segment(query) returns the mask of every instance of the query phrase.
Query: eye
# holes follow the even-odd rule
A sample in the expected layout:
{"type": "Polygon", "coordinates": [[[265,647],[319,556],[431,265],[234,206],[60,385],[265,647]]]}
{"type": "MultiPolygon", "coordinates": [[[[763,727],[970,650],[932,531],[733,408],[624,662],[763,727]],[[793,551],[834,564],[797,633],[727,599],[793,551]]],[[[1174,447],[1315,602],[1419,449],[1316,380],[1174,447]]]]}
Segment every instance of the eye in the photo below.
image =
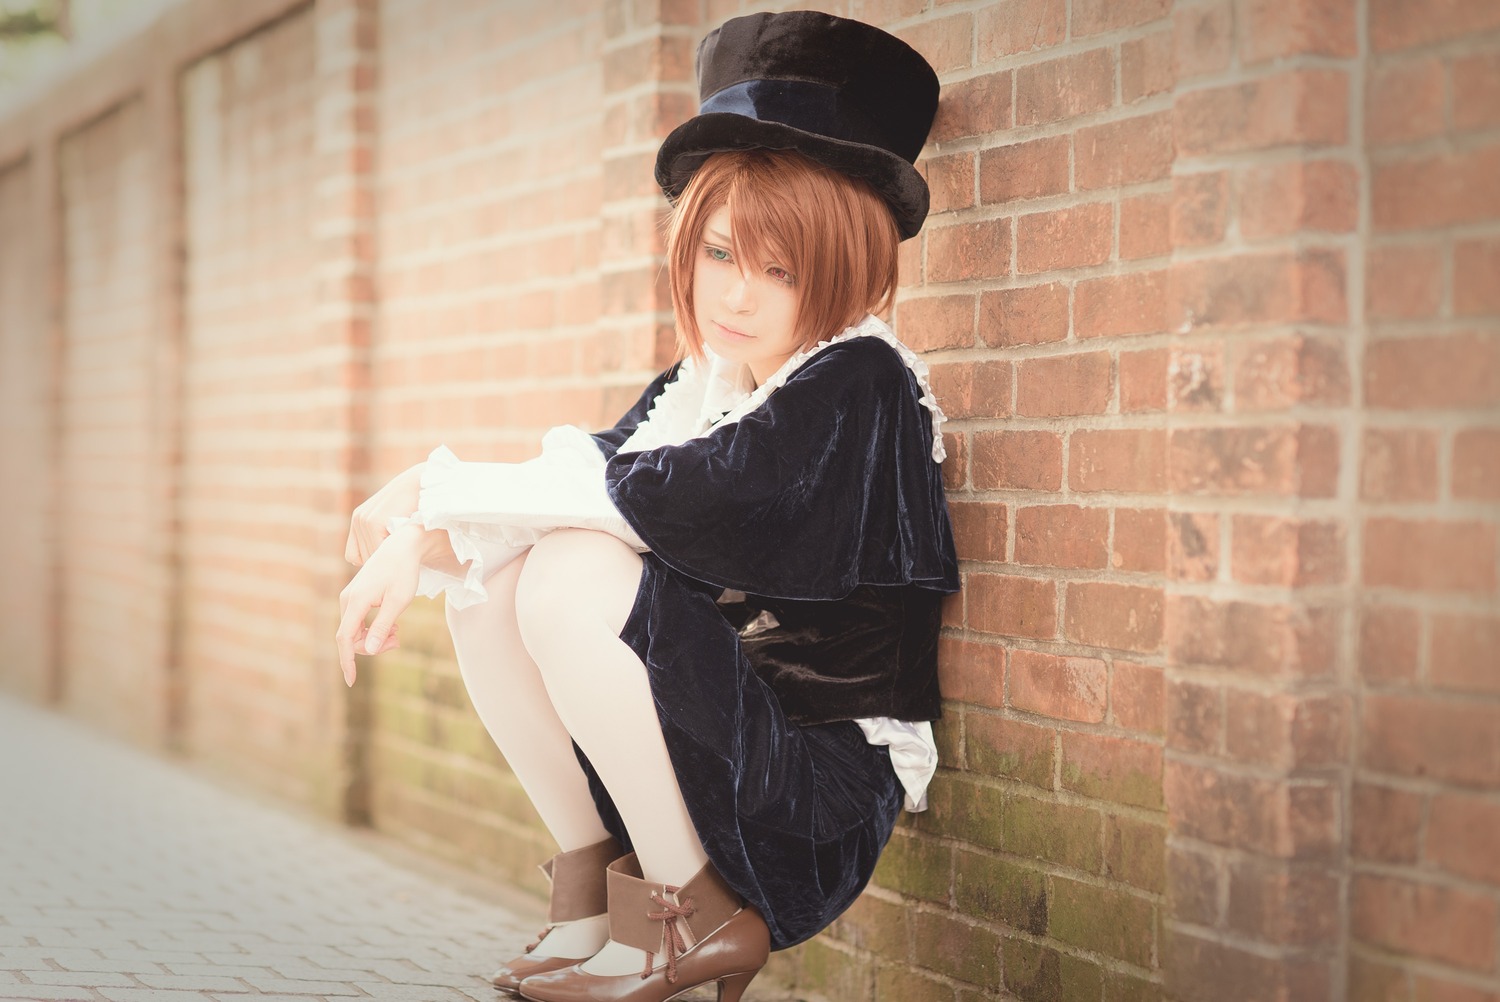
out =
{"type": "Polygon", "coordinates": [[[767,274],[774,280],[783,284],[790,285],[795,284],[795,276],[785,269],[778,266],[771,266],[767,268],[767,274]]]}
{"type": "Polygon", "coordinates": [[[731,260],[732,256],[728,250],[710,245],[704,245],[704,251],[708,259],[715,262],[727,262],[731,260]]]}

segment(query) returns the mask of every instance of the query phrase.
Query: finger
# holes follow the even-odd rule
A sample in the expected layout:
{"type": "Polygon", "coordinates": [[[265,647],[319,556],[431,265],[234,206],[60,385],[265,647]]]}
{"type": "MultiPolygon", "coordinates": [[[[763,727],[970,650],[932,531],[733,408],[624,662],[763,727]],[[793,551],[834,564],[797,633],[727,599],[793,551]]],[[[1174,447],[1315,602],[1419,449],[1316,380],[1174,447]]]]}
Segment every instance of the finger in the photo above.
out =
{"type": "Polygon", "coordinates": [[[336,638],[340,665],[346,684],[352,686],[356,672],[355,656],[358,644],[366,635],[363,623],[365,616],[374,603],[367,598],[351,598],[346,602],[336,638]]]}
{"type": "Polygon", "coordinates": [[[375,654],[380,653],[389,635],[394,632],[397,618],[410,601],[400,601],[387,593],[379,606],[380,610],[371,624],[365,636],[363,647],[366,654],[375,654]]]}
{"type": "Polygon", "coordinates": [[[344,553],[344,557],[346,561],[356,566],[362,565],[363,561],[361,557],[353,525],[352,524],[346,540],[346,545],[344,553]]]}

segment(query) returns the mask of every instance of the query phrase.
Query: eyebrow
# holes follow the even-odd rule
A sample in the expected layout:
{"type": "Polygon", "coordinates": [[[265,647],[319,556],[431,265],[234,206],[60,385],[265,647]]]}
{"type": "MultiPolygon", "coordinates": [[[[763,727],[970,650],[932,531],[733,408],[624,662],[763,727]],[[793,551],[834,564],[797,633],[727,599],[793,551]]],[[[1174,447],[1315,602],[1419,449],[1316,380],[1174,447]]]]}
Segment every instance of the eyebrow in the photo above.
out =
{"type": "Polygon", "coordinates": [[[727,235],[716,230],[705,228],[705,236],[719,242],[728,244],[732,243],[731,238],[727,235]]]}

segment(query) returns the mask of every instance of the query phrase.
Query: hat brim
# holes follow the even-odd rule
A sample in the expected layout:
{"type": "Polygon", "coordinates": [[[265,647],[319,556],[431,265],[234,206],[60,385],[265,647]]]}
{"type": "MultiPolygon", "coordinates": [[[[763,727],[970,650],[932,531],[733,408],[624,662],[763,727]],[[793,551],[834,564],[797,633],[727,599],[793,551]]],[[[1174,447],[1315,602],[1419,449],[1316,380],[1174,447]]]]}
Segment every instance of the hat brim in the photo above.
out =
{"type": "Polygon", "coordinates": [[[891,208],[902,241],[918,234],[929,210],[929,191],[924,178],[913,165],[897,155],[879,147],[829,138],[777,122],[764,121],[733,113],[716,112],[698,115],[674,129],[663,142],[656,159],[655,180],[670,200],[676,201],[697,169],[714,153],[759,148],[796,151],[828,167],[871,184],[891,208]]]}

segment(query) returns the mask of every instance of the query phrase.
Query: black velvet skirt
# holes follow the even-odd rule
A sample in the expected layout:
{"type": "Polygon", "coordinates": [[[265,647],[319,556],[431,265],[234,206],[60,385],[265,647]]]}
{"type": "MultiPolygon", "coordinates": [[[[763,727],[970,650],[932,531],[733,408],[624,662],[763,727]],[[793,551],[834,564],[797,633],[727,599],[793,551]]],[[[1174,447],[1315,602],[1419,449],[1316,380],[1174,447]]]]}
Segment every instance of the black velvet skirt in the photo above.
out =
{"type": "MultiPolygon", "coordinates": [[[[885,747],[870,745],[852,720],[804,726],[789,721],[772,689],[755,674],[741,648],[739,634],[716,605],[719,590],[681,576],[647,552],[637,597],[621,637],[644,662],[665,740],[687,808],[708,857],[726,881],[765,916],[774,949],[786,948],[816,935],[851,905],[868,881],[902,807],[904,794],[885,747]]],[[[631,837],[592,766],[579,752],[603,825],[627,847],[631,837]]]]}

